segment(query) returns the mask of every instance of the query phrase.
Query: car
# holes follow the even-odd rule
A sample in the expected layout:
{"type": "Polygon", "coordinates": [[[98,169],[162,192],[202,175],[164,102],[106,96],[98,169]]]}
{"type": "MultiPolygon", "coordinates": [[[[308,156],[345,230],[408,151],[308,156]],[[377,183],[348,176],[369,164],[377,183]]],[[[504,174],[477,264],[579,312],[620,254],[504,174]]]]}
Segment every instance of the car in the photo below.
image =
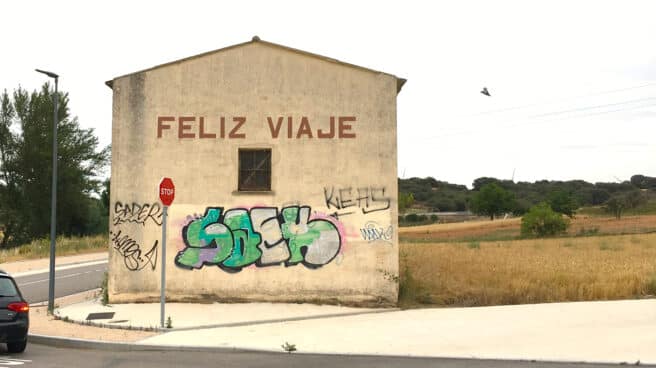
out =
{"type": "Polygon", "coordinates": [[[27,343],[27,337],[29,326],[29,304],[23,297],[14,279],[6,272],[0,270],[0,343],[7,343],[7,350],[11,353],[20,353],[25,350],[27,343]]]}

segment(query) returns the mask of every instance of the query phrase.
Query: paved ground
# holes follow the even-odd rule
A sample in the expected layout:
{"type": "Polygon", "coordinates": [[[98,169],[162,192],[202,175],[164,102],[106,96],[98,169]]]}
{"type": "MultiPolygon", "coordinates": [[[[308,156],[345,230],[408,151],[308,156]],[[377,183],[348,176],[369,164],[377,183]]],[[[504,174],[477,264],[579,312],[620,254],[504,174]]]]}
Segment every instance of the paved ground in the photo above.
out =
{"type": "Polygon", "coordinates": [[[593,303],[568,303],[480,308],[426,309],[356,316],[220,329],[209,329],[166,333],[146,339],[143,343],[181,345],[192,343],[196,345],[239,347],[277,351],[282,342],[287,341],[297,344],[298,350],[325,353],[374,354],[504,359],[532,359],[561,361],[634,362],[638,361],[656,363],[656,300],[593,303]]]}
{"type": "MultiPolygon", "coordinates": [[[[355,308],[326,305],[302,304],[262,303],[209,304],[168,303],[165,306],[165,319],[171,317],[172,327],[176,330],[203,327],[219,327],[260,324],[270,322],[277,322],[304,319],[312,319],[368,313],[379,313],[398,309],[377,309],[355,308]]],[[[90,300],[85,302],[67,306],[56,311],[57,316],[79,322],[92,324],[151,329],[160,327],[160,303],[112,304],[104,306],[97,300],[90,300]],[[102,313],[107,314],[106,318],[88,320],[90,313],[102,313]]]]}
{"type": "Polygon", "coordinates": [[[18,355],[5,355],[4,348],[0,346],[0,367],[49,368],[49,367],[122,368],[140,367],[146,368],[181,367],[213,367],[230,368],[234,367],[291,368],[323,367],[392,368],[420,368],[427,367],[450,368],[608,368],[612,365],[583,366],[579,364],[475,360],[423,358],[407,358],[376,356],[353,356],[269,353],[255,352],[234,352],[230,351],[204,352],[157,351],[121,352],[56,348],[34,344],[29,345],[25,353],[18,355]]]}
{"type": "MultiPolygon", "coordinates": [[[[41,272],[48,271],[49,265],[49,261],[48,257],[43,259],[32,259],[28,260],[5,263],[0,264],[0,268],[10,273],[15,276],[20,276],[28,274],[31,271],[41,272]]],[[[60,268],[63,266],[69,266],[81,263],[89,262],[93,261],[106,260],[108,256],[107,252],[100,252],[96,253],[90,253],[74,256],[56,257],[56,267],[60,268]]]]}
{"type": "MultiPolygon", "coordinates": [[[[107,264],[106,260],[99,260],[88,262],[75,264],[74,267],[70,266],[58,267],[55,273],[55,297],[57,298],[89,290],[98,288],[102,282],[103,276],[107,268],[107,264]]],[[[49,272],[43,272],[29,271],[31,272],[13,274],[14,277],[25,299],[31,304],[48,301],[49,281],[49,272]]]]}
{"type": "MultiPolygon", "coordinates": [[[[562,303],[472,308],[451,308],[396,311],[379,311],[331,306],[253,303],[245,304],[167,304],[167,316],[171,316],[174,328],[165,333],[130,331],[92,327],[51,320],[35,312],[33,319],[41,318],[41,328],[36,322],[30,332],[35,333],[80,337],[94,340],[131,341],[141,346],[148,345],[178,350],[191,347],[235,348],[282,352],[281,345],[286,342],[296,345],[298,353],[363,354],[400,356],[562,361],[656,364],[656,299],[604,302],[562,303]],[[232,324],[238,326],[214,328],[198,328],[210,325],[232,324]],[[48,333],[43,333],[45,327],[50,329],[48,333]]],[[[111,319],[97,321],[110,325],[112,321],[129,320],[132,326],[149,326],[159,319],[159,304],[101,306],[98,302],[83,301],[84,297],[61,303],[58,312],[61,316],[86,322],[89,313],[112,311],[111,319]]]]}
{"type": "MultiPolygon", "coordinates": [[[[168,307],[174,330],[138,341],[143,344],[172,346],[194,346],[281,351],[281,344],[288,342],[296,345],[299,352],[427,357],[442,357],[560,361],[656,363],[656,299],[582,303],[561,303],[471,308],[451,308],[372,312],[353,308],[306,305],[264,304],[213,304],[209,305],[173,304],[168,307]],[[239,326],[229,327],[188,329],[189,327],[238,322],[239,326]],[[341,313],[346,315],[330,318],[322,317],[320,311],[335,315],[341,313]],[[261,322],[279,316],[283,321],[272,323],[261,322]],[[354,312],[366,314],[347,315],[354,312]],[[186,327],[182,331],[175,327],[186,327]]],[[[148,325],[159,317],[159,304],[119,305],[104,307],[97,302],[86,302],[59,309],[59,315],[84,322],[89,313],[114,311],[113,319],[126,320],[133,326],[138,326],[142,320],[148,325]]],[[[111,325],[112,319],[102,321],[111,325]]]]}

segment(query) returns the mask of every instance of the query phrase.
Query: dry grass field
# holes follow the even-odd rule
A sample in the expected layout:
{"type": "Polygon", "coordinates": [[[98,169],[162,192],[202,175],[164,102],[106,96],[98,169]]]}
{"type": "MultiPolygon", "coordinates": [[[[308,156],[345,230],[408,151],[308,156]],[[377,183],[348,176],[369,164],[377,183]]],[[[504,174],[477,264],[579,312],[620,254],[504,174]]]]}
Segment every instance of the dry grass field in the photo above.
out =
{"type": "MultiPolygon", "coordinates": [[[[512,218],[512,219],[488,221],[476,221],[460,223],[436,224],[412,227],[403,227],[398,230],[401,241],[409,241],[414,242],[419,241],[438,242],[484,240],[505,240],[519,238],[521,218],[512,218]]],[[[618,220],[612,217],[577,216],[571,221],[571,225],[567,234],[573,236],[580,235],[597,235],[647,233],[656,232],[656,215],[646,215],[644,216],[625,216],[618,220]]]]}
{"type": "MultiPolygon", "coordinates": [[[[95,235],[97,236],[79,237],[57,237],[56,244],[56,252],[57,256],[73,255],[93,252],[97,252],[104,249],[108,249],[109,240],[107,235],[95,235]]],[[[49,239],[37,239],[28,244],[16,247],[0,250],[0,263],[15,261],[25,259],[45,258],[49,256],[50,244],[49,239]]]]}
{"type": "Polygon", "coordinates": [[[543,239],[491,242],[423,243],[401,243],[400,304],[406,308],[423,304],[469,306],[591,300],[606,300],[654,296],[656,292],[656,234],[543,239]]]}

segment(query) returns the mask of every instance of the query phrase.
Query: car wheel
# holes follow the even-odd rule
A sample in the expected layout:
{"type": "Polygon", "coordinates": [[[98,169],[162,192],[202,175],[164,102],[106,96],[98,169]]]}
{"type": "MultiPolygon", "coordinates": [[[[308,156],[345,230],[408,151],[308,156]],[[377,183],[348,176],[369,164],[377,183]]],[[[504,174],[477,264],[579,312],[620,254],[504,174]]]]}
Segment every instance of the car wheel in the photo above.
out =
{"type": "Polygon", "coordinates": [[[10,353],[21,353],[25,350],[27,342],[27,340],[26,340],[19,342],[7,343],[7,348],[10,353]]]}

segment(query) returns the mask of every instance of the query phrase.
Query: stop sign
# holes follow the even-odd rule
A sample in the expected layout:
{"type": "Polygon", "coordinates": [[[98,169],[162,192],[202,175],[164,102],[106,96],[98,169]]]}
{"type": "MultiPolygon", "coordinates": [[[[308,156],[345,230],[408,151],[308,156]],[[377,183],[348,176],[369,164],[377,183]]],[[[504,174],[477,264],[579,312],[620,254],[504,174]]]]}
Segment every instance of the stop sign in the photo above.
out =
{"type": "Polygon", "coordinates": [[[175,193],[175,187],[172,180],[167,177],[161,179],[159,186],[159,196],[160,200],[164,206],[170,206],[174,199],[175,193]]]}

